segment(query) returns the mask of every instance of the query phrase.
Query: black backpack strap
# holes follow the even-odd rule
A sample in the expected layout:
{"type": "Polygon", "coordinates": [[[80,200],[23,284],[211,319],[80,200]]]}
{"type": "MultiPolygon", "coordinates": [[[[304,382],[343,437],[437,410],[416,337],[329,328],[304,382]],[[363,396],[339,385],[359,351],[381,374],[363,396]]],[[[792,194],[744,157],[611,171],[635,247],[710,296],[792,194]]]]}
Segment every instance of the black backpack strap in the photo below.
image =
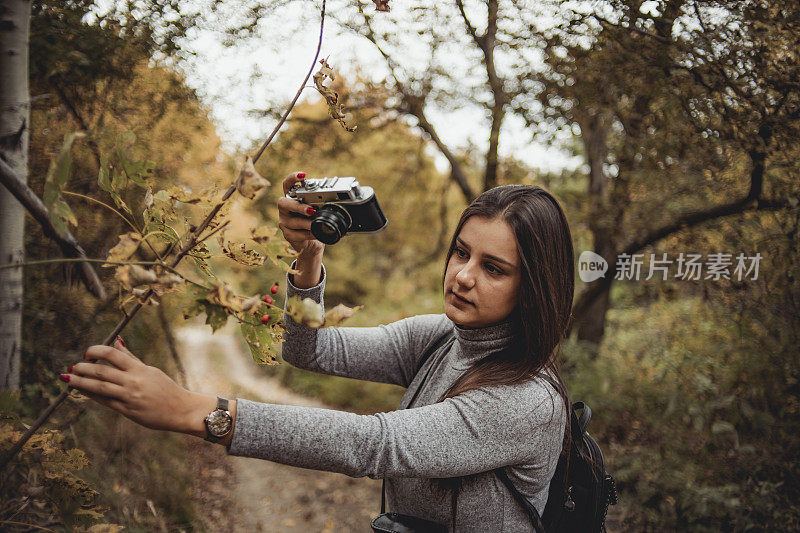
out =
{"type": "Polygon", "coordinates": [[[514,498],[518,503],[527,513],[537,533],[546,533],[545,529],[540,516],[536,509],[522,493],[520,493],[508,476],[504,468],[498,468],[493,471],[500,480],[509,490],[512,494],[514,498]]]}
{"type": "MultiPolygon", "coordinates": [[[[450,330],[444,335],[430,346],[423,355],[420,361],[417,371],[418,372],[423,368],[425,364],[430,358],[434,354],[450,340],[455,338],[454,331],[450,330]]],[[[432,363],[428,368],[423,378],[419,383],[409,402],[402,408],[407,408],[413,404],[417,397],[424,383],[427,379],[434,365],[432,363]]],[[[386,505],[385,480],[384,478],[382,481],[381,508],[381,514],[385,513],[386,505]]]]}
{"type": "Polygon", "coordinates": [[[581,401],[582,402],[575,402],[572,406],[573,412],[578,411],[582,411],[578,419],[578,425],[580,429],[581,435],[585,432],[591,418],[592,412],[588,405],[581,401]]]}

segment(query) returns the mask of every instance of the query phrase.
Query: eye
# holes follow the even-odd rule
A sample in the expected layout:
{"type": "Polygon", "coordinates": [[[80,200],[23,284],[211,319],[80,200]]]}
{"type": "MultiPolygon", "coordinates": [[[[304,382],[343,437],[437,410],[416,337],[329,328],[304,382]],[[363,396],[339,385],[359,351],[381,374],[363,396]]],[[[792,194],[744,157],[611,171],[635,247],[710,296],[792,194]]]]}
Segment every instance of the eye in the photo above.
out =
{"type": "Polygon", "coordinates": [[[491,263],[487,263],[485,267],[488,272],[492,274],[502,274],[502,270],[497,267],[493,264],[491,263]]]}
{"type": "Polygon", "coordinates": [[[468,255],[466,251],[463,248],[457,247],[454,250],[454,252],[458,257],[463,259],[467,257],[468,257],[468,255]]]}

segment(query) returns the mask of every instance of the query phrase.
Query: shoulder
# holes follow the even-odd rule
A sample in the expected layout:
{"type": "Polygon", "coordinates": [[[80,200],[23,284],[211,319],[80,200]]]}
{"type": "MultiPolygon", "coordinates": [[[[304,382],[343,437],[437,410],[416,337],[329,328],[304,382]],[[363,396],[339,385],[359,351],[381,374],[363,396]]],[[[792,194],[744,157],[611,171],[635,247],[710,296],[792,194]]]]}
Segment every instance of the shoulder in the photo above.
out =
{"type": "Polygon", "coordinates": [[[565,401],[557,391],[544,379],[538,376],[521,383],[509,385],[495,385],[477,388],[462,394],[472,396],[476,399],[481,398],[491,404],[504,418],[532,424],[536,426],[553,426],[554,429],[565,426],[567,413],[565,401]]]}
{"type": "Polygon", "coordinates": [[[422,337],[427,336],[437,339],[447,333],[454,330],[454,323],[444,314],[424,314],[412,316],[407,319],[414,333],[422,337]]]}

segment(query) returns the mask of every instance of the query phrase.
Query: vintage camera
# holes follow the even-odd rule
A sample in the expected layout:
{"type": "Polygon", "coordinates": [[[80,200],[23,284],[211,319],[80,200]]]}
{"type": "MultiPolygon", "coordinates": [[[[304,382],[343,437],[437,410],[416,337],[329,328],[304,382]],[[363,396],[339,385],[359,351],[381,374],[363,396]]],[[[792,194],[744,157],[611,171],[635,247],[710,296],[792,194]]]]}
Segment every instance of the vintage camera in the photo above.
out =
{"type": "Polygon", "coordinates": [[[318,211],[311,223],[312,234],[320,241],[326,244],[336,244],[347,232],[370,233],[382,230],[387,225],[387,220],[382,211],[372,188],[368,186],[360,186],[355,177],[334,177],[332,178],[308,178],[290,188],[287,196],[314,207],[318,211]]]}

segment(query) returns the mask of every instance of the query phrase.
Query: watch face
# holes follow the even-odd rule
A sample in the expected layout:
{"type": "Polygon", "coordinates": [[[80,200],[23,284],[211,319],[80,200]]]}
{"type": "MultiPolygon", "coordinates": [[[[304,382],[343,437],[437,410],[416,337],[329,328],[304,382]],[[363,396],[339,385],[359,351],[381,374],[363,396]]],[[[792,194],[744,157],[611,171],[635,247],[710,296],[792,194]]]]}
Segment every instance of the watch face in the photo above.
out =
{"type": "Polygon", "coordinates": [[[232,423],[231,415],[226,411],[220,410],[216,410],[209,414],[206,424],[209,432],[214,436],[219,437],[225,435],[230,430],[232,423]]]}

